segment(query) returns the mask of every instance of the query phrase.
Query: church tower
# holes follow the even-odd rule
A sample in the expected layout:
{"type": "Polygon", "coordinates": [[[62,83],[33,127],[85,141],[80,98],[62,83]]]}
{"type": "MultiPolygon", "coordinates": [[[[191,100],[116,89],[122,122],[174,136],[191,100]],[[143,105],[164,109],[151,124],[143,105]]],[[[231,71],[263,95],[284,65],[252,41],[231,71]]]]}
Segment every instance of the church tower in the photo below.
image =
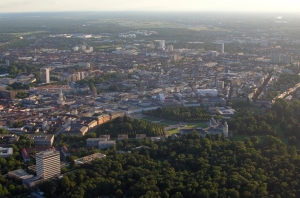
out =
{"type": "Polygon", "coordinates": [[[59,94],[58,101],[57,99],[57,104],[64,105],[64,97],[62,91],[62,89],[59,94]]]}

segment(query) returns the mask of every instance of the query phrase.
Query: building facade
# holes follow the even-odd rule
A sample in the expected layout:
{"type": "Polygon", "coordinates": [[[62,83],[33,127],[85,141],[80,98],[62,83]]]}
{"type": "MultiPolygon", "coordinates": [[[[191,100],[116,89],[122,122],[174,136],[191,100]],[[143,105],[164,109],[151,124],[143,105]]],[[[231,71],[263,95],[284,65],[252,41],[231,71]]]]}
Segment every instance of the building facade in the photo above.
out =
{"type": "Polygon", "coordinates": [[[36,170],[37,176],[39,176],[43,178],[44,180],[60,175],[61,172],[60,167],[60,152],[55,150],[48,150],[50,151],[45,151],[37,153],[36,156],[36,170]]]}
{"type": "Polygon", "coordinates": [[[50,69],[48,68],[41,68],[40,71],[40,76],[42,83],[50,83],[50,69]]]}

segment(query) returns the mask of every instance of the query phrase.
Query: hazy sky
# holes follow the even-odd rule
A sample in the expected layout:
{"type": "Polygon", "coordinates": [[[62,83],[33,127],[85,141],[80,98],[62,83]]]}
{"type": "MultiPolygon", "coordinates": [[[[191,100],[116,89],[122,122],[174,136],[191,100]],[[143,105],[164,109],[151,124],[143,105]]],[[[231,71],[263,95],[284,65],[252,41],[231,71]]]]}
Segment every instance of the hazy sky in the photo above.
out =
{"type": "Polygon", "coordinates": [[[204,11],[248,11],[271,12],[299,12],[300,4],[300,0],[0,0],[0,13],[7,12],[27,12],[60,11],[204,11]]]}

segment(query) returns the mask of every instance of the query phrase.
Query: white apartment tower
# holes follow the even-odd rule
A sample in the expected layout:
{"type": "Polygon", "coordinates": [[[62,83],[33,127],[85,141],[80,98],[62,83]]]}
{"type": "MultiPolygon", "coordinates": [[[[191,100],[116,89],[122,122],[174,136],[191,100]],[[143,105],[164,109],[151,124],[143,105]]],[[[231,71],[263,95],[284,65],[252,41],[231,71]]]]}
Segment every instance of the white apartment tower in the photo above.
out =
{"type": "Polygon", "coordinates": [[[41,68],[40,71],[40,76],[42,83],[50,83],[50,69],[48,68],[41,68]]]}
{"type": "Polygon", "coordinates": [[[224,54],[225,53],[224,48],[224,43],[216,43],[216,51],[222,54],[224,54]]]}
{"type": "Polygon", "coordinates": [[[60,152],[55,150],[47,150],[49,151],[45,151],[37,153],[36,154],[36,170],[37,176],[41,176],[45,180],[61,174],[60,165],[60,152]]]}
{"type": "Polygon", "coordinates": [[[165,46],[166,48],[165,44],[165,40],[159,40],[159,48],[157,49],[161,50],[165,50],[165,46]]]}
{"type": "Polygon", "coordinates": [[[223,132],[225,137],[228,138],[228,125],[226,120],[223,126],[223,132]]]}
{"type": "Polygon", "coordinates": [[[277,53],[272,53],[270,58],[270,62],[276,64],[281,62],[281,54],[277,53]]]}

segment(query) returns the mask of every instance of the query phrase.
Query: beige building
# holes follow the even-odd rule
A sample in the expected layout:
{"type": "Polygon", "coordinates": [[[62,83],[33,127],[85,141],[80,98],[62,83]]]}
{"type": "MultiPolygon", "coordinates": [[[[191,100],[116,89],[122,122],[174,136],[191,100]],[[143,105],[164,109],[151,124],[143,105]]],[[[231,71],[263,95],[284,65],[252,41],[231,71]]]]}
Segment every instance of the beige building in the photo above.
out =
{"type": "Polygon", "coordinates": [[[45,180],[51,178],[55,176],[59,176],[61,172],[60,167],[60,152],[55,150],[47,150],[49,151],[45,151],[37,153],[36,154],[36,172],[38,177],[42,177],[45,180]]]}
{"type": "Polygon", "coordinates": [[[52,146],[54,139],[54,135],[28,135],[27,140],[28,141],[32,140],[34,141],[34,145],[48,146],[52,146]]]}

